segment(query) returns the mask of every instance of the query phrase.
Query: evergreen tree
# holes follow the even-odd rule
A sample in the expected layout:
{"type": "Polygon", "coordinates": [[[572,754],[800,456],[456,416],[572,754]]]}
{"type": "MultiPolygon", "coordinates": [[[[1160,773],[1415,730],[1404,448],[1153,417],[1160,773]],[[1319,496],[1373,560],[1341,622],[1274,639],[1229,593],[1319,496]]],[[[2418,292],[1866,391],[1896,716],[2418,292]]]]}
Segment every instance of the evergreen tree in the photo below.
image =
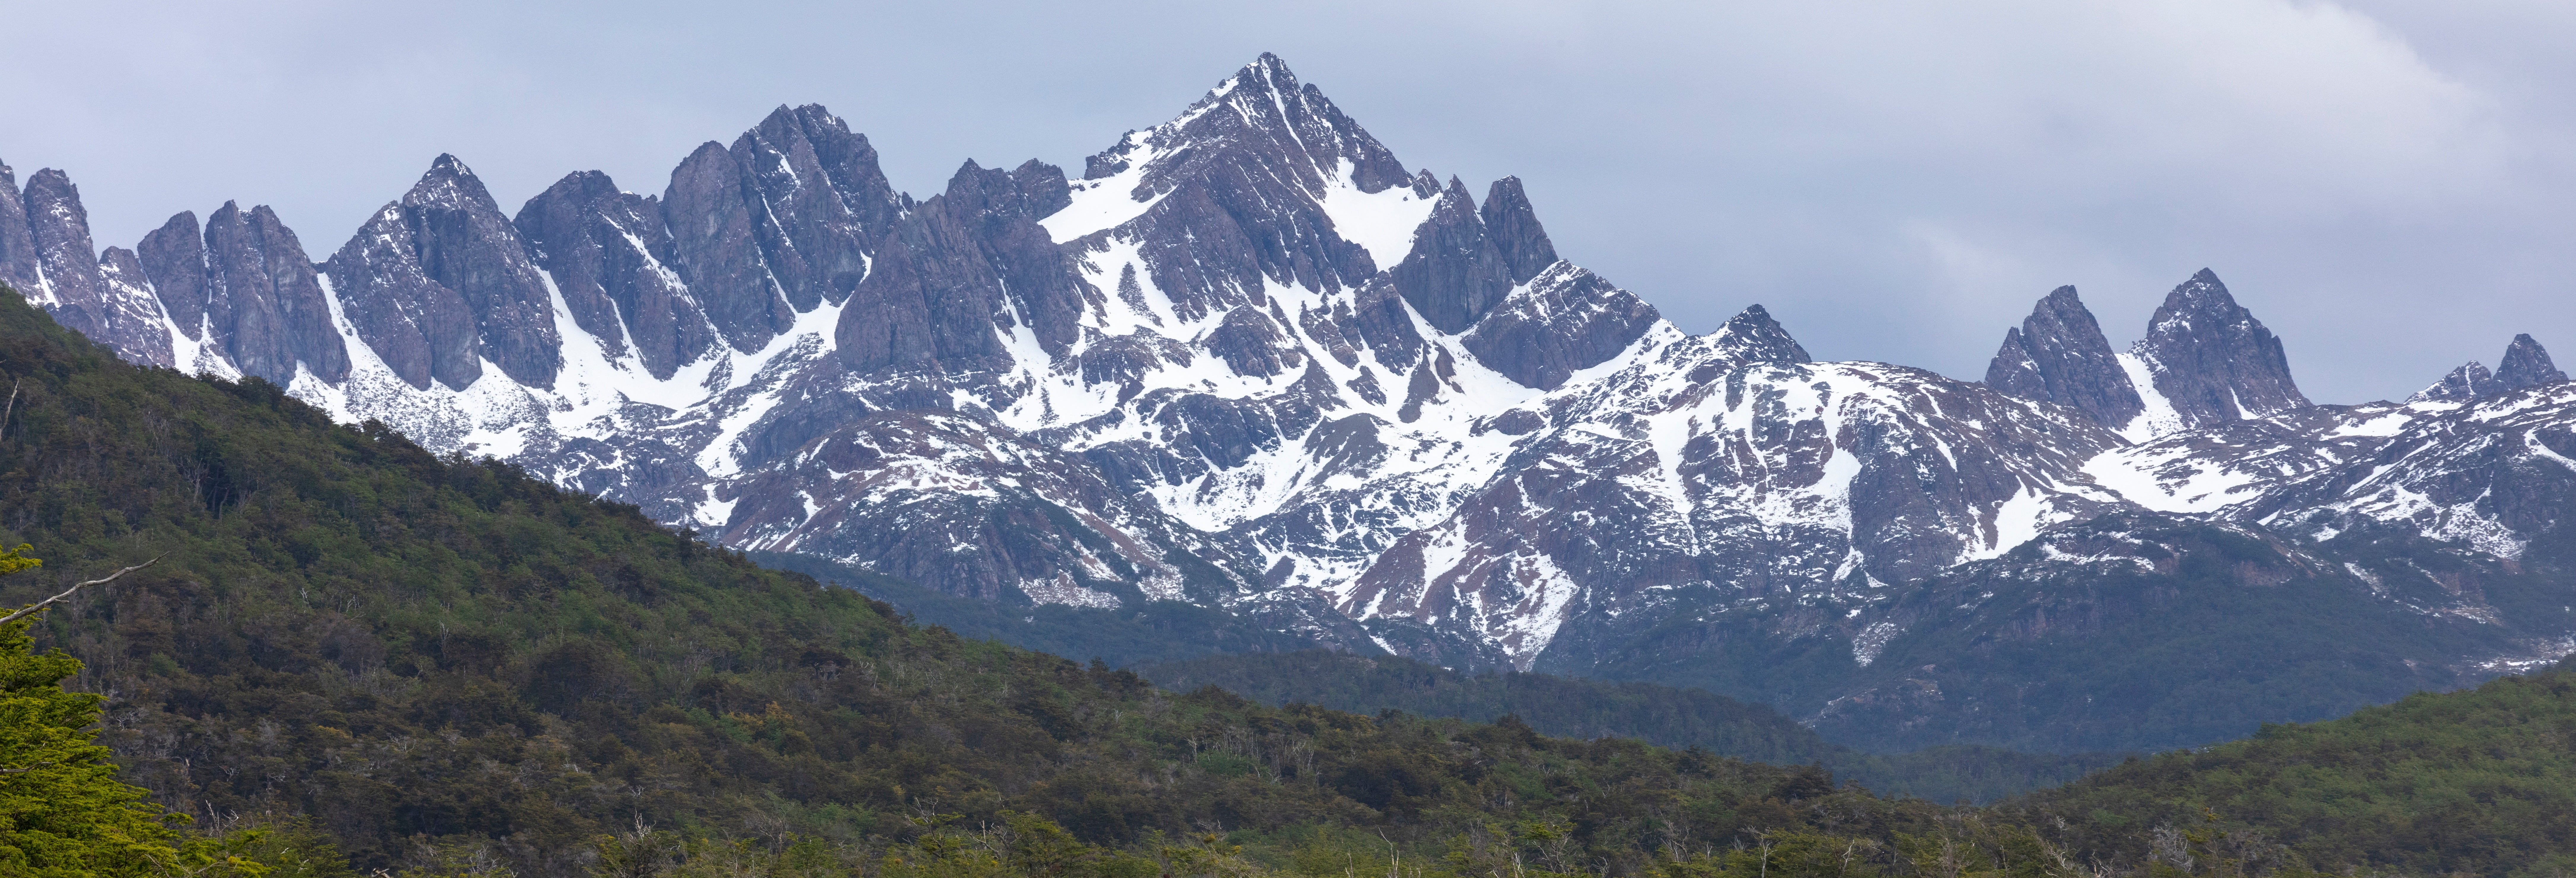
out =
{"type": "MultiPolygon", "coordinates": [[[[144,789],[120,782],[109,749],[94,742],[103,696],[64,690],[62,682],[82,670],[81,662],[55,649],[36,655],[26,631],[45,604],[37,604],[0,623],[0,872],[13,876],[79,878],[167,873],[257,876],[268,870],[247,859],[225,853],[223,842],[188,838],[178,828],[188,820],[153,803],[144,789]]],[[[0,554],[0,577],[38,567],[41,559],[27,557],[25,544],[0,554]]]]}

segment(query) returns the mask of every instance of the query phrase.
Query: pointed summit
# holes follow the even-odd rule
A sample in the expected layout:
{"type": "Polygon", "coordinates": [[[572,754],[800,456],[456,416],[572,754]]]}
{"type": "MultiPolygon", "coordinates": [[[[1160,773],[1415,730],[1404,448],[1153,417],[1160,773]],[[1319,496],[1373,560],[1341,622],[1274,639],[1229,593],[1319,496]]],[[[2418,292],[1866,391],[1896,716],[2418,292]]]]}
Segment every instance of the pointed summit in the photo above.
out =
{"type": "Polygon", "coordinates": [[[2143,412],[2144,404],[2113,349],[2072,285],[2060,287],[2041,299],[2019,329],[2010,329],[1990,365],[1983,383],[1999,391],[2027,399],[2070,406],[2083,411],[2100,424],[2117,429],[2143,412]]]}
{"type": "Polygon", "coordinates": [[[1228,77],[1170,121],[1128,135],[1087,161],[1082,180],[1070,183],[1063,207],[1038,220],[1055,243],[1112,239],[1135,243],[1146,255],[1140,267],[1187,321],[1256,300],[1272,281],[1329,293],[1359,287],[1412,254],[1415,235],[1441,194],[1436,179],[1411,174],[1389,151],[1313,86],[1301,82],[1276,55],[1264,55],[1228,77]]]}
{"type": "Polygon", "coordinates": [[[2510,344],[2495,373],[2495,377],[2503,389],[2512,390],[2565,382],[2569,380],[2567,374],[2555,367],[2545,349],[2529,334],[2517,334],[2510,344]]]}
{"type": "Polygon", "coordinates": [[[2470,361],[2447,374],[2443,379],[2410,396],[2406,401],[2410,403],[2423,402],[2466,402],[2504,392],[2507,388],[2498,382],[2485,366],[2476,361],[2470,361]]]}
{"type": "Polygon", "coordinates": [[[1558,260],[1551,241],[1540,223],[1519,179],[1515,176],[1507,176],[1492,182],[1480,214],[1488,234],[1500,248],[1514,284],[1525,284],[1558,260]]]}
{"type": "Polygon", "coordinates": [[[2266,415],[2311,404],[2293,382],[2282,343],[2246,309],[2239,305],[2213,271],[2204,268],[2173,290],[2151,320],[2148,336],[2131,348],[2129,355],[2138,359],[2152,377],[2152,390],[2169,403],[2182,428],[2266,415]]]}
{"type": "Polygon", "coordinates": [[[551,294],[523,239],[473,172],[452,154],[441,154],[402,199],[381,209],[325,266],[362,339],[382,353],[400,377],[421,388],[434,377],[459,390],[480,376],[480,359],[491,359],[513,382],[550,388],[561,363],[561,340],[555,329],[551,294]]]}
{"type": "Polygon", "coordinates": [[[1732,318],[1715,335],[1715,349],[1732,359],[1744,363],[1803,363],[1813,361],[1808,353],[1760,304],[1754,304],[1732,318]]]}
{"type": "Polygon", "coordinates": [[[5,162],[0,162],[0,285],[7,285],[32,298],[38,295],[41,276],[37,267],[38,259],[37,250],[14,172],[5,162]]]}

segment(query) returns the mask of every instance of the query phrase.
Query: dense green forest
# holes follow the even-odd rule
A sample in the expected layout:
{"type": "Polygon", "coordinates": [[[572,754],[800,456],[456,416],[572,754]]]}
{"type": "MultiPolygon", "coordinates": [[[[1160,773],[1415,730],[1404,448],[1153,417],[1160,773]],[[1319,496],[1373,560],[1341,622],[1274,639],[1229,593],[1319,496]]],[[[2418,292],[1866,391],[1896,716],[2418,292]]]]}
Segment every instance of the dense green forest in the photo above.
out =
{"type": "MultiPolygon", "coordinates": [[[[563,492],[500,463],[434,456],[376,425],[341,426],[263,381],[209,381],[121,363],[12,297],[0,294],[0,378],[14,394],[0,414],[0,545],[32,544],[45,566],[0,580],[0,605],[23,606],[75,580],[159,556],[159,563],[52,608],[14,642],[73,690],[105,696],[95,737],[156,804],[194,819],[191,844],[281,867],[270,875],[779,875],[1421,878],[2206,875],[2304,874],[2307,864],[2530,876],[2567,864],[2571,684],[2565,672],[2417,699],[2336,723],[2269,730],[2252,742],[2128,763],[2065,789],[1983,810],[1873,794],[1819,766],[1777,766],[1624,738],[1551,738],[1512,716],[1488,722],[1264,704],[1211,687],[1173,694],[1134,674],[910,624],[866,595],[755,565],[621,506],[563,492]]],[[[14,795],[33,773],[0,765],[0,803],[60,804],[14,795]]],[[[12,680],[22,695],[52,683],[12,680]]],[[[14,757],[19,724],[0,743],[14,757]]]]}
{"type": "Polygon", "coordinates": [[[2576,659],[2537,674],[2497,679],[2470,691],[2420,694],[2324,723],[2268,726],[2251,739],[2129,762],[2063,788],[2034,794],[2005,810],[2040,819],[2068,818],[2074,843],[2109,856],[2145,857],[2157,840],[2156,826],[2186,827],[2208,812],[2260,827],[2309,862],[2363,865],[2422,875],[2463,873],[2551,878],[2576,874],[2576,659]]]}
{"type": "Polygon", "coordinates": [[[972,838],[1061,827],[1066,844],[1155,856],[1196,834],[1206,857],[1246,844],[1270,867],[1346,874],[1363,854],[1489,870],[1635,873],[1695,848],[1705,855],[1799,832],[1837,840],[1853,863],[1897,867],[1899,836],[1968,835],[1947,809],[1837,787],[1821,770],[1763,765],[1621,740],[1546,739],[1524,726],[1268,707],[1213,689],[1175,696],[1127,673],[901,623],[881,602],[772,570],[647,521],[632,508],[565,493],[500,463],[434,456],[377,425],[342,426],[263,381],[223,382],[124,364],[10,296],[0,296],[0,378],[15,389],[0,431],[0,541],[34,543],[46,567],[0,581],[0,603],[26,604],[75,576],[161,556],[161,563],[54,608],[29,631],[36,645],[85,662],[68,687],[108,696],[100,737],[134,782],[174,812],[223,820],[309,821],[362,869],[577,875],[666,840],[752,839],[773,850],[887,851],[922,843],[955,855],[972,838]]]}
{"type": "Polygon", "coordinates": [[[1720,755],[1775,764],[1816,764],[1879,793],[1933,800],[1986,802],[2071,781],[2087,772],[2116,764],[2129,754],[2031,754],[1974,746],[1946,746],[1898,754],[1872,754],[1834,744],[1768,705],[1750,704],[1699,690],[1636,682],[1614,683],[1530,673],[1467,674],[1395,657],[1366,657],[1312,650],[1296,652],[1219,655],[1140,666],[1137,672],[1166,687],[1186,690],[1210,684],[1270,704],[1306,703],[1365,714],[1393,709],[1421,715],[1487,721],[1508,715],[1521,717],[1540,733],[1571,738],[1632,737],[1669,747],[1701,747],[1720,755]]]}

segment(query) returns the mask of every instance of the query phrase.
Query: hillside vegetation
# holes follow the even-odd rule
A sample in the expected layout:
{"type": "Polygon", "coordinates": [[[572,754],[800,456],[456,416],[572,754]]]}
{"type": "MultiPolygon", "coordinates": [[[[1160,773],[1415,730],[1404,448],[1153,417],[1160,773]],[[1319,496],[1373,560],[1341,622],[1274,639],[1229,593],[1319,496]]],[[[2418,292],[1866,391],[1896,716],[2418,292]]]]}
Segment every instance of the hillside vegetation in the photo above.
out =
{"type": "Polygon", "coordinates": [[[1577,738],[1632,737],[1669,747],[1701,747],[1723,756],[1777,764],[1815,764],[1877,792],[1947,802],[1962,799],[1985,802],[2071,781],[2087,772],[2118,763],[2126,754],[2029,754],[1976,746],[1939,747],[1899,754],[1873,754],[1834,744],[1769,706],[1743,702],[1701,690],[1634,682],[1613,683],[1530,673],[1467,674],[1395,657],[1364,657],[1321,651],[1220,655],[1141,666],[1140,674],[1175,690],[1214,685],[1269,704],[1304,703],[1359,713],[1400,712],[1483,721],[1515,715],[1543,734],[1577,738]]]}
{"type": "Polygon", "coordinates": [[[1066,843],[1145,852],[1197,832],[1250,840],[1283,868],[1296,850],[1322,851],[1309,874],[1342,874],[1368,850],[1484,873],[1501,867],[1632,874],[1684,851],[1723,852],[1736,842],[1804,831],[1893,869],[1898,836],[1940,832],[1944,810],[1838,788],[1820,771],[1762,765],[1622,740],[1546,739],[1527,727],[1267,707],[1214,689],[1168,695],[1138,676],[900,623],[882,603],[796,575],[767,571],[617,505],[559,491],[505,465],[433,456],[379,426],[343,427],[263,381],[221,382],[126,365],[10,296],[0,296],[0,380],[16,388],[0,433],[0,541],[35,543],[47,567],[0,582],[0,603],[25,604],[79,571],[166,560],[48,613],[30,635],[87,663],[70,687],[109,696],[101,741],[159,802],[182,814],[307,816],[363,870],[509,868],[523,875],[581,875],[604,863],[600,836],[755,839],[861,850],[937,842],[973,827],[1063,828],[1066,843]]]}
{"type": "MultiPolygon", "coordinates": [[[[69,688],[106,696],[97,739],[158,804],[256,844],[258,857],[305,859],[282,876],[350,874],[312,853],[336,846],[361,874],[978,876],[1407,878],[2008,876],[2305,874],[2305,865],[2379,864],[2407,871],[2539,875],[2565,865],[2571,684],[2565,671],[2413,700],[2333,723],[2268,729],[2255,740],[2123,765],[2065,789],[1991,809],[1959,809],[1842,786],[1822,767],[1776,766],[1624,738],[1552,738],[1513,718],[1489,723],[1267,705],[1211,687],[1171,694],[1132,674],[909,624],[862,594],[756,566],[618,505],[560,491],[503,464],[432,455],[378,426],[343,427],[263,381],[211,381],[128,365],[0,294],[0,378],[13,392],[0,414],[0,544],[33,543],[46,565],[0,581],[0,605],[21,606],[81,575],[160,557],[162,562],[54,608],[26,631],[38,654],[78,658],[69,688]]],[[[1636,702],[1601,714],[1658,728],[1636,702]]],[[[0,800],[25,776],[0,772],[0,800]]]]}
{"type": "Polygon", "coordinates": [[[2214,813],[2231,823],[2256,826],[2308,862],[2365,865],[2409,874],[2576,875],[2576,660],[2538,674],[2494,680],[2469,691],[2420,694],[2320,724],[2266,726],[2254,738],[2131,762],[2058,789],[2034,794],[2008,808],[2039,820],[2068,819],[2076,845],[2107,854],[2141,858],[2150,853],[2161,827],[2190,827],[2214,813]]]}

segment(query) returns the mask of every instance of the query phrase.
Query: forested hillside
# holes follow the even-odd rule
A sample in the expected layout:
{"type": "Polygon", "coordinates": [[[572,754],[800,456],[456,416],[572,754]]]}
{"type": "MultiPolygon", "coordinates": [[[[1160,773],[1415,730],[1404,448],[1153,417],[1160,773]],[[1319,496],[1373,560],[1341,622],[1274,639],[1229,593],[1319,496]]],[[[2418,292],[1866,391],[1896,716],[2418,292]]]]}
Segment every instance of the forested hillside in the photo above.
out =
{"type": "Polygon", "coordinates": [[[226,383],[126,365],[9,296],[0,296],[0,379],[16,388],[0,431],[0,541],[34,543],[47,566],[6,581],[0,602],[24,604],[75,574],[162,556],[162,562],[47,614],[33,636],[88,663],[73,685],[110,696],[104,741],[136,782],[178,812],[203,815],[308,815],[364,869],[484,863],[531,875],[582,875],[598,862],[594,838],[645,824],[702,838],[792,839],[851,850],[919,838],[937,826],[1061,825],[1079,842],[1133,849],[1194,832],[1227,832],[1274,852],[1351,849],[1436,858],[1452,850],[1475,875],[1532,856],[1554,871],[1636,871],[1660,858],[1797,829],[1853,840],[1849,855],[1893,868],[1898,834],[1940,832],[1943,809],[1836,788],[1825,775],[1619,741],[1545,739],[1525,727],[1270,708],[1215,690],[1170,696],[1133,675],[899,623],[881,603],[798,576],[763,570],[618,506],[559,491],[507,466],[432,456],[384,429],[340,426],[261,380],[226,383]]]}
{"type": "Polygon", "coordinates": [[[2010,809],[2044,821],[2063,816],[2080,845],[2108,856],[2145,857],[2161,837],[2171,845],[2180,835],[2154,831],[2159,826],[2191,828],[2213,813],[2230,825],[2253,825],[2309,862],[2360,865],[2411,874],[2519,875],[2535,878],[2576,874],[2576,662],[2563,662],[2551,671],[2493,681],[2470,691],[2421,694],[2316,725],[2269,725],[2251,739],[2131,762],[2057,790],[2033,794],[2010,809]]]}
{"type": "MultiPolygon", "coordinates": [[[[765,874],[915,876],[1451,876],[1466,878],[1942,875],[2297,874],[2307,865],[2534,876],[2567,865],[2576,675],[2563,671],[2414,699],[2327,724],[2271,728],[2255,740],[2126,764],[2070,787],[1992,809],[1956,809],[1842,786],[1824,769],[1767,765],[1620,738],[1554,739],[1515,719],[1491,723],[1266,705],[1213,688],[1173,695],[1135,675],[908,624],[864,595],[762,568],[619,506],[560,491],[505,465],[430,455],[384,428],[340,426],[263,381],[218,382],[127,365],[3,294],[0,301],[0,544],[33,543],[46,566],[0,581],[0,605],[21,606],[75,578],[157,557],[161,562],[54,608],[29,634],[87,664],[71,685],[109,697],[101,740],[156,799],[215,828],[256,823],[327,834],[360,870],[412,875],[765,874]]],[[[1653,732],[1729,716],[1720,705],[1654,707],[1648,694],[1476,688],[1446,696],[1456,713],[1496,696],[1556,724],[1570,705],[1653,732]]],[[[1773,729],[1777,756],[1810,744],[1746,714],[1744,729],[1773,729]]]]}
{"type": "Polygon", "coordinates": [[[1211,684],[1269,704],[1305,703],[1364,714],[1389,710],[1481,721],[1516,715],[1544,734],[1585,739],[1607,736],[1633,737],[1673,748],[1702,747],[1724,756],[1778,764],[1816,764],[1877,792],[1947,802],[1962,799],[1984,802],[2063,783],[2121,760],[2126,754],[2027,754],[1987,747],[1944,746],[1897,754],[1873,754],[1834,744],[1769,706],[1742,702],[1700,690],[1634,682],[1614,683],[1531,673],[1466,674],[1396,657],[1365,657],[1321,651],[1219,655],[1139,667],[1144,676],[1175,690],[1211,684]]]}

